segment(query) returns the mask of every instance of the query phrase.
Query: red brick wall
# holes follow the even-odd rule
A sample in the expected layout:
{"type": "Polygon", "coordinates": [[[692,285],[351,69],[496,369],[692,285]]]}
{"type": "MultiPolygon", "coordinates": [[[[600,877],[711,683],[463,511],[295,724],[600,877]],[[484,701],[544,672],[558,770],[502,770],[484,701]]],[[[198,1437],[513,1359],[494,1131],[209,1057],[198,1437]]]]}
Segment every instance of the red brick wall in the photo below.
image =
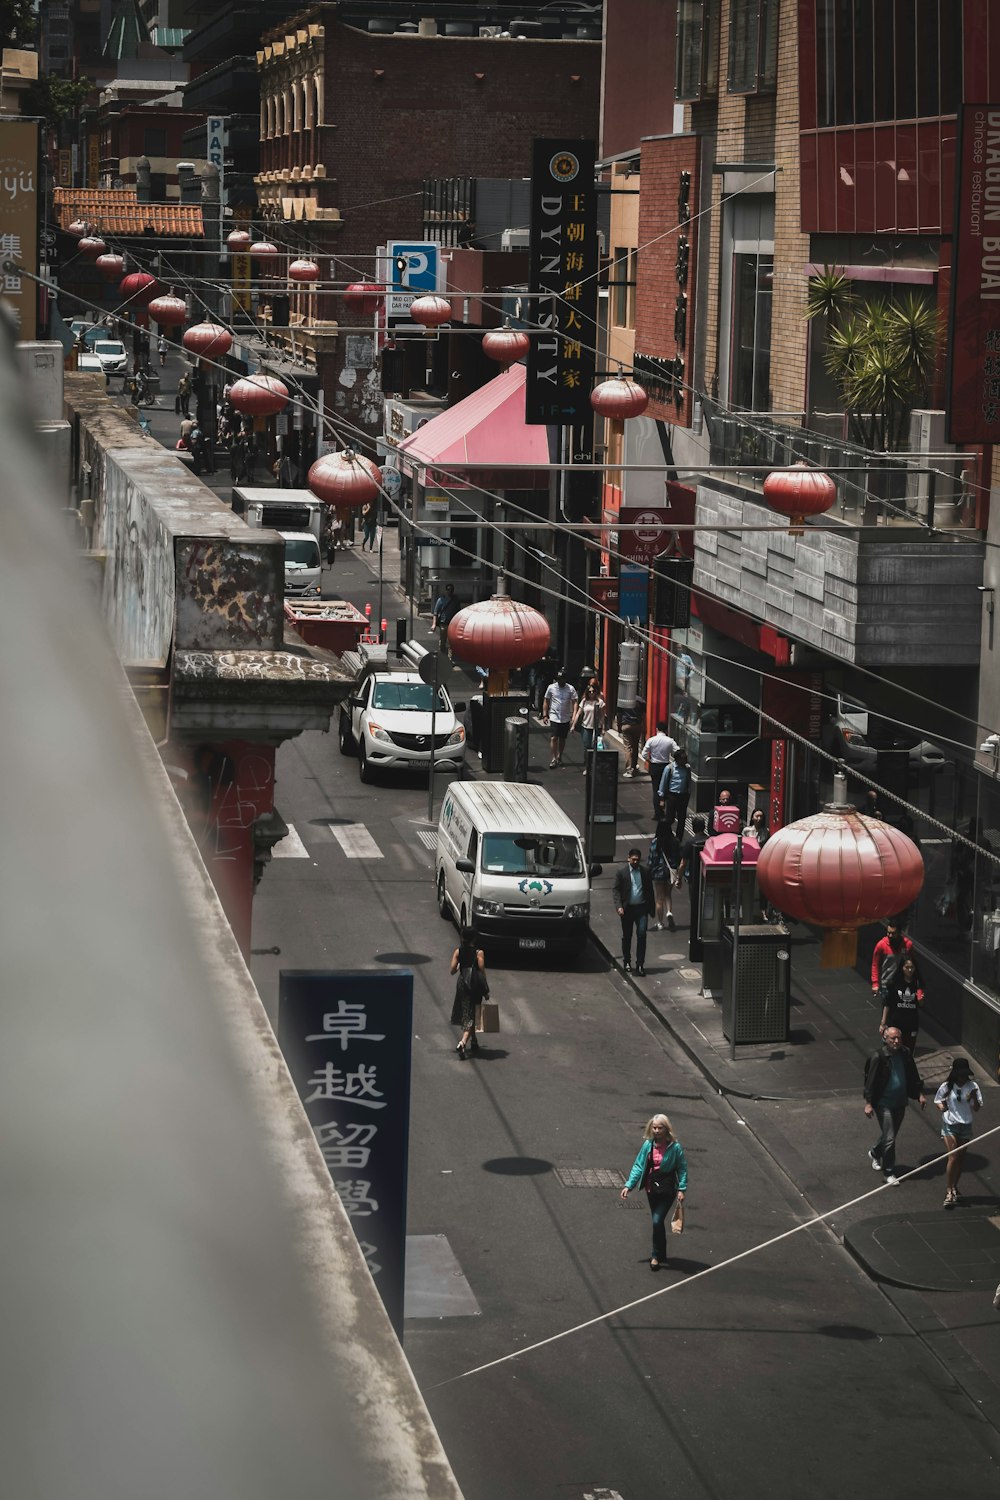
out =
{"type": "MultiPolygon", "coordinates": [[[[697,138],[687,135],[643,142],[641,150],[641,194],[639,202],[639,248],[636,301],[636,352],[662,359],[672,359],[680,352],[684,358],[684,379],[690,384],[695,327],[697,240],[698,220],[694,218],[698,206],[697,138]],[[674,335],[675,303],[680,289],[676,279],[679,178],[684,170],[690,173],[689,213],[693,216],[684,231],[689,239],[688,280],[685,288],[688,300],[686,349],[679,351],[674,335]]],[[[691,424],[692,401],[686,389],[680,408],[652,400],[647,414],[685,427],[691,424]]]]}

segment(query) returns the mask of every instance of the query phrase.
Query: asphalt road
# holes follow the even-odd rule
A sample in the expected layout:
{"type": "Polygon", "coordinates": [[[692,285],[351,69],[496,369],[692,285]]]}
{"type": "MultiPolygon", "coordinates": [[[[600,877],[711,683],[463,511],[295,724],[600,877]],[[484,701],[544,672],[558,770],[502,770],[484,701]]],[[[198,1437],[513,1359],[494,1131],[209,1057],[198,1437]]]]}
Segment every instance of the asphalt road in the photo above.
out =
{"type": "MultiPolygon", "coordinates": [[[[335,735],[308,734],[278,752],[276,802],[300,841],[271,863],[255,897],[253,973],[272,1020],[281,968],[407,966],[416,975],[408,1234],[446,1242],[458,1265],[442,1293],[465,1292],[467,1311],[456,1316],[407,1318],[404,1346],[468,1500],[548,1500],[554,1496],[641,1500],[667,1492],[678,1497],[896,1495],[915,1489],[995,1492],[1000,1439],[898,1309],[866,1276],[827,1229],[816,1226],[703,1277],[692,1277],[809,1220],[811,1211],[792,1177],[780,1170],[732,1103],[717,1097],[593,946],[570,969],[516,961],[490,964],[503,1027],[474,1062],[459,1062],[449,1018],[453,985],[447,970],[456,935],[435,910],[424,784],[410,777],[362,787],[355,761],[339,756],[335,735]],[[661,1109],[669,1113],[689,1159],[688,1222],[665,1272],[650,1274],[648,1212],[639,1193],[623,1206],[614,1183],[629,1171],[647,1117],[661,1109]],[[479,1374],[463,1374],[655,1292],[663,1295],[479,1374]],[[349,858],[352,824],[367,831],[382,857],[349,858]],[[611,1186],[567,1186],[579,1172],[611,1186]]],[[[378,598],[368,562],[345,551],[323,589],[361,604],[378,598]]],[[[799,1131],[810,1193],[837,1146],[825,1139],[814,1163],[812,1141],[823,1125],[806,1107],[784,1122],[784,1133],[799,1131]]],[[[171,358],[152,431],[173,445],[171,358]]],[[[386,615],[404,612],[386,585],[386,615]]]]}

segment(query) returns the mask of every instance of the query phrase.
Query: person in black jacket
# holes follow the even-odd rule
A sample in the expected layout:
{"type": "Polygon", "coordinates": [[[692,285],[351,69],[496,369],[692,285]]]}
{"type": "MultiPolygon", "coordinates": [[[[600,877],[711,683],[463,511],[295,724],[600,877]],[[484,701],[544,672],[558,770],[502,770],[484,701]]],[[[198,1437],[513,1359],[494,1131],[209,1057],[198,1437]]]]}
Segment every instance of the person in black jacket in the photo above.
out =
{"type": "Polygon", "coordinates": [[[655,912],[656,906],[653,882],[649,869],[641,864],[641,851],[635,847],[628,852],[628,863],[616,872],[613,885],[614,900],[622,928],[622,964],[624,972],[631,972],[632,933],[634,929],[636,937],[636,957],[635,974],[645,976],[645,958],[648,920],[655,912]]]}
{"type": "Polygon", "coordinates": [[[864,1094],[866,1116],[877,1118],[881,1131],[880,1139],[868,1152],[872,1170],[882,1171],[886,1184],[898,1185],[895,1173],[895,1142],[905,1114],[907,1098],[917,1099],[922,1110],[926,1104],[922,1083],[910,1052],[903,1047],[901,1030],[891,1025],[884,1032],[883,1045],[868,1057],[865,1067],[864,1094]]]}

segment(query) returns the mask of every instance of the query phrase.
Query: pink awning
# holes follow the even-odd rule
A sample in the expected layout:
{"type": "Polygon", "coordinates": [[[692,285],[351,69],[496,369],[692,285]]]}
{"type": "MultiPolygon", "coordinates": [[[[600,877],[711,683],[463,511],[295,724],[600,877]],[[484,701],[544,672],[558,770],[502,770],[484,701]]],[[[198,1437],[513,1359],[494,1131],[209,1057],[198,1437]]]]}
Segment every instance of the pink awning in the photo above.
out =
{"type": "Polygon", "coordinates": [[[547,488],[550,457],[547,429],[543,426],[526,424],[524,417],[526,369],[518,363],[460,402],[435,416],[399,444],[399,452],[407,459],[406,470],[425,469],[424,483],[456,487],[448,472],[460,472],[469,464],[489,464],[489,470],[469,470],[466,482],[488,488],[547,488]],[[511,462],[538,466],[536,470],[509,471],[503,476],[504,465],[511,462]]]}

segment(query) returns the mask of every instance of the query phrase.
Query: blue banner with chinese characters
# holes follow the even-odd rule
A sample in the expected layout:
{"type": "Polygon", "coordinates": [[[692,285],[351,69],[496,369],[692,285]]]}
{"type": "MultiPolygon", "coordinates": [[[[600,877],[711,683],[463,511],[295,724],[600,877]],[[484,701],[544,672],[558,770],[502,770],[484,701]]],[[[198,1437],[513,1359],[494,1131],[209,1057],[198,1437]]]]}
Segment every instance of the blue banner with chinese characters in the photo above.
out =
{"type": "Polygon", "coordinates": [[[412,972],[284,970],[279,975],[278,1041],[338,1194],[350,1218],[365,1258],[397,1334],[402,1340],[404,1283],[413,982],[412,972]]]}
{"type": "Polygon", "coordinates": [[[594,379],[597,336],[598,272],[597,196],[595,186],[595,145],[593,141],[539,139],[534,141],[529,254],[529,291],[540,296],[531,298],[528,322],[541,331],[531,337],[527,363],[525,422],[532,425],[575,426],[589,424],[591,419],[590,396],[594,379]]]}

